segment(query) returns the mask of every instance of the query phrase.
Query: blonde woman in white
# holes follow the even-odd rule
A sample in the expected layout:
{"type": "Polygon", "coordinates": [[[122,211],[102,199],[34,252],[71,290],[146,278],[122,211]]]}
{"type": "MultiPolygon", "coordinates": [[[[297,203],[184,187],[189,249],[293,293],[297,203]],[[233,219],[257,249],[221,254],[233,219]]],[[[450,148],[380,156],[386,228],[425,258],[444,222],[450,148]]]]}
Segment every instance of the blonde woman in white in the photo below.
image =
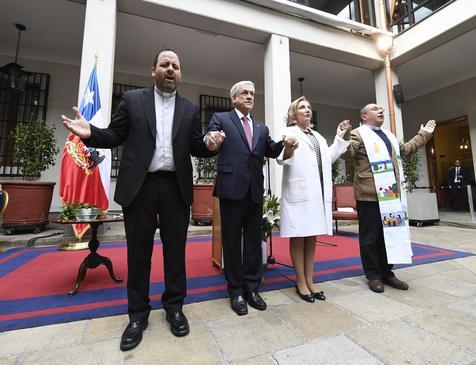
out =
{"type": "Polygon", "coordinates": [[[347,148],[350,142],[343,139],[351,127],[348,120],[342,121],[338,126],[336,136],[332,145],[328,146],[326,140],[318,133],[311,129],[312,110],[309,102],[302,96],[292,102],[288,110],[287,121],[287,126],[280,135],[292,136],[298,139],[298,147],[291,153],[282,152],[277,161],[283,166],[280,236],[290,238],[290,252],[296,276],[296,291],[301,299],[311,303],[316,300],[325,300],[324,292],[318,290],[313,278],[316,243],[316,235],[332,235],[332,164],[347,148]]]}

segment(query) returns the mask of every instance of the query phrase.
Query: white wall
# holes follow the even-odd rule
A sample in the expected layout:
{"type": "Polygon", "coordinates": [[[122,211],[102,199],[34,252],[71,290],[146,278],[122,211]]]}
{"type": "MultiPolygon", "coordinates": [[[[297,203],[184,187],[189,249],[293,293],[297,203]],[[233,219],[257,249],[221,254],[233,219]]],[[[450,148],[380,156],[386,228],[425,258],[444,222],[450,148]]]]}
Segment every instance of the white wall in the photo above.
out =
{"type": "MultiPolygon", "coordinates": [[[[430,119],[434,119],[441,122],[455,119],[464,116],[468,117],[470,135],[473,157],[473,166],[476,162],[476,78],[472,78],[467,80],[439,90],[408,101],[404,103],[402,108],[405,140],[412,138],[418,131],[420,124],[425,123],[430,119]]],[[[422,158],[423,168],[421,169],[422,175],[418,184],[419,186],[428,186],[428,176],[426,154],[422,152],[422,158]]]]}

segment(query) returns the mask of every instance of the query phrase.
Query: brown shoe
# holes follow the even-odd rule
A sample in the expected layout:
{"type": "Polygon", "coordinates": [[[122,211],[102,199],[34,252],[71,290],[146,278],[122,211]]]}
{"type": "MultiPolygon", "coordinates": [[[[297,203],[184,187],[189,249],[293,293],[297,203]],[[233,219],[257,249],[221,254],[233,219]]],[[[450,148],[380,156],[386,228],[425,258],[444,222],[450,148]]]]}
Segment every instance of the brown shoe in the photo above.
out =
{"type": "Polygon", "coordinates": [[[407,290],[409,289],[409,285],[406,283],[400,280],[395,277],[393,277],[389,278],[383,279],[383,283],[397,289],[403,290],[407,290]]]}
{"type": "Polygon", "coordinates": [[[382,282],[382,281],[374,279],[368,281],[368,285],[370,289],[371,290],[375,292],[380,293],[384,292],[384,286],[382,282]]]}

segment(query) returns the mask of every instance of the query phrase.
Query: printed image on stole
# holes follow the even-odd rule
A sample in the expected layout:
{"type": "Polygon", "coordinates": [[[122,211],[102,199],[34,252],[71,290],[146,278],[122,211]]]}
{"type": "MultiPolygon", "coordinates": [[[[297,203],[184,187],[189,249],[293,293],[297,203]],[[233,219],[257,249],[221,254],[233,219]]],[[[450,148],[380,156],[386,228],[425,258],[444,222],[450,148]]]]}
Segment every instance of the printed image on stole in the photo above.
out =
{"type": "Polygon", "coordinates": [[[396,154],[396,159],[399,166],[394,166],[390,155],[384,141],[370,128],[365,125],[361,125],[357,130],[363,139],[369,160],[372,172],[378,200],[383,230],[388,263],[391,264],[404,264],[413,262],[411,258],[413,254],[411,247],[407,202],[405,189],[403,185],[404,178],[399,145],[395,136],[391,133],[383,129],[382,130],[390,141],[396,154]],[[394,168],[399,168],[400,183],[401,189],[398,189],[394,168]]]}

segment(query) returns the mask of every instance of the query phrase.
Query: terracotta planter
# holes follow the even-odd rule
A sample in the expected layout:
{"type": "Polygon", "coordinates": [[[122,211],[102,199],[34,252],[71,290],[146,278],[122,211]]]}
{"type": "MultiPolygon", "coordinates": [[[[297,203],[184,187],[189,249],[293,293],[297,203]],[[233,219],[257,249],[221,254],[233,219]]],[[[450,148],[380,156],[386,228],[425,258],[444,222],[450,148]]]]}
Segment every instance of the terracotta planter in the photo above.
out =
{"type": "Polygon", "coordinates": [[[3,215],[3,223],[2,227],[5,229],[7,234],[11,234],[18,230],[32,230],[36,233],[41,232],[48,223],[48,217],[52,199],[53,190],[56,183],[52,182],[36,182],[13,180],[7,180],[1,182],[3,189],[8,192],[9,198],[8,204],[3,215]]]}
{"type": "Polygon", "coordinates": [[[193,188],[192,218],[198,225],[207,225],[211,224],[212,220],[213,212],[213,185],[207,184],[195,184],[193,188]]]}

